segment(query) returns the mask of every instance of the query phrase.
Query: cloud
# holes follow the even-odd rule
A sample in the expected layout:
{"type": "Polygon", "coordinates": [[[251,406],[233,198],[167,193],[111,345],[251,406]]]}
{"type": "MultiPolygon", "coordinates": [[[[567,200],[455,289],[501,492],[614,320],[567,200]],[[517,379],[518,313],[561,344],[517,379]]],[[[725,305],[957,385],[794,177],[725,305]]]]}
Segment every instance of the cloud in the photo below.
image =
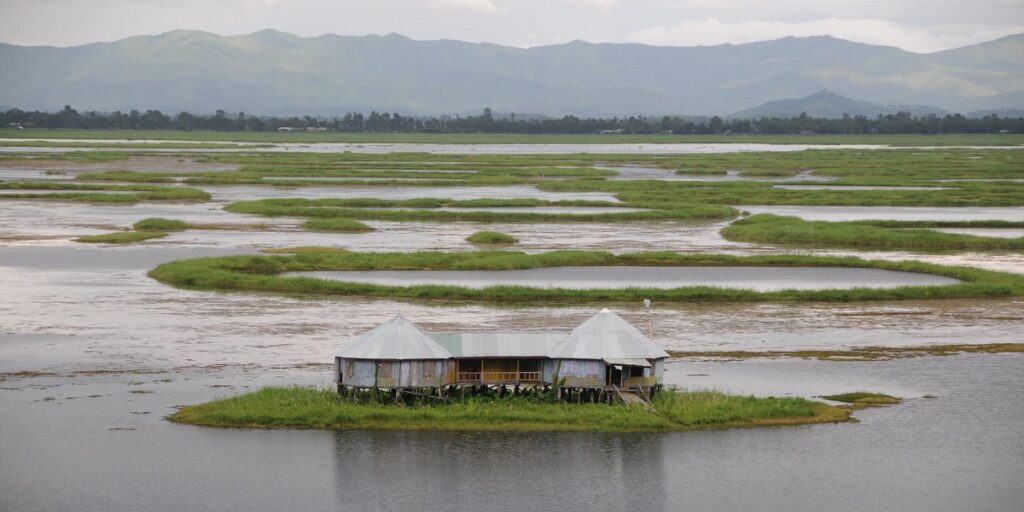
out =
{"type": "Polygon", "coordinates": [[[577,4],[585,6],[598,8],[604,10],[610,10],[618,5],[618,0],[563,0],[572,4],[577,4]]]}
{"type": "Polygon", "coordinates": [[[493,0],[425,0],[428,4],[439,7],[444,8],[464,10],[489,11],[494,11],[498,9],[493,0]]]}
{"type": "Polygon", "coordinates": [[[627,40],[644,44],[686,46],[731,43],[736,44],[775,39],[788,36],[807,36],[826,35],[863,43],[893,46],[916,52],[931,52],[981,42],[1024,31],[1023,25],[998,27],[969,25],[914,27],[889,21],[874,19],[848,19],[830,18],[808,21],[752,21],[724,22],[714,18],[696,21],[683,21],[675,25],[654,27],[634,32],[627,36],[627,40]]]}

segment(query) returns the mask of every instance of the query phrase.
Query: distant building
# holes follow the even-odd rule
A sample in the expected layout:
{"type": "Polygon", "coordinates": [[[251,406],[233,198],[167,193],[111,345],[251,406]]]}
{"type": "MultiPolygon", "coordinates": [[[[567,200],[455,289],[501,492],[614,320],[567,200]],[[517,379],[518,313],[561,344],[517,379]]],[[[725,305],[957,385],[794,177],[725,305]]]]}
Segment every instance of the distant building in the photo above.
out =
{"type": "Polygon", "coordinates": [[[438,395],[466,386],[513,387],[530,386],[556,389],[560,396],[568,390],[578,395],[583,390],[596,399],[618,391],[637,391],[652,395],[662,386],[667,353],[621,317],[605,309],[569,332],[425,332],[401,316],[396,316],[338,350],[335,359],[335,381],[341,394],[350,389],[425,390],[438,395]]]}
{"type": "Polygon", "coordinates": [[[625,133],[625,130],[620,128],[621,129],[611,129],[601,130],[598,134],[605,135],[621,134],[625,133]]]}
{"type": "Polygon", "coordinates": [[[277,131],[282,132],[291,132],[301,130],[298,128],[287,126],[282,126],[277,128],[277,131]]]}

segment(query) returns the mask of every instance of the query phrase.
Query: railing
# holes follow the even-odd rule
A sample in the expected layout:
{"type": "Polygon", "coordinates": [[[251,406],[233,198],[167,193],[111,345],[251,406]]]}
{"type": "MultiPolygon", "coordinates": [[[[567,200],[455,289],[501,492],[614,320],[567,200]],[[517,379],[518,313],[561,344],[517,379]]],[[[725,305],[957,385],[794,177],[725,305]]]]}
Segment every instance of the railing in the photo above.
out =
{"type": "Polygon", "coordinates": [[[639,388],[648,387],[654,385],[656,381],[654,377],[624,377],[621,381],[621,388],[639,388]]]}
{"type": "Polygon", "coordinates": [[[513,371],[509,372],[457,372],[457,382],[536,382],[541,380],[541,372],[518,372],[513,371]]]}

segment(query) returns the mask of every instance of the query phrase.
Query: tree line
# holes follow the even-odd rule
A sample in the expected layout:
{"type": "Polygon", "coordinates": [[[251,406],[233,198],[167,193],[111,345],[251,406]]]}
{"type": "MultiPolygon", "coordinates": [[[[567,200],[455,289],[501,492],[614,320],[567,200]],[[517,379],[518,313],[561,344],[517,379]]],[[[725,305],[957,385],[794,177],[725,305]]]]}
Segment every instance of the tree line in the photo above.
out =
{"type": "Polygon", "coordinates": [[[585,118],[569,115],[558,118],[516,118],[515,114],[495,117],[488,108],[479,116],[409,116],[396,113],[349,113],[342,116],[249,116],[242,112],[229,114],[220,109],[210,116],[183,112],[171,116],[156,110],[105,113],[92,111],[81,113],[67,105],[59,112],[8,110],[0,113],[0,126],[32,128],[73,129],[199,130],[264,132],[290,129],[349,132],[493,133],[558,134],[622,133],[629,134],[783,134],[808,133],[831,134],[934,134],[957,133],[1024,133],[1024,118],[999,117],[996,113],[972,119],[959,114],[915,116],[906,112],[873,117],[844,115],[840,118],[816,118],[804,114],[790,118],[768,117],[753,119],[698,118],[674,116],[638,116],[603,118],[585,118]]]}

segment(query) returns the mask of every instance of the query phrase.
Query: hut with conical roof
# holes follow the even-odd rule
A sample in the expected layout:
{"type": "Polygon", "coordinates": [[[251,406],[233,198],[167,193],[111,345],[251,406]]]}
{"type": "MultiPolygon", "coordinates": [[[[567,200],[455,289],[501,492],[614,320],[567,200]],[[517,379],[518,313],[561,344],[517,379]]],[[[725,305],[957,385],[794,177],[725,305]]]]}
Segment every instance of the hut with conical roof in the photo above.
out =
{"type": "Polygon", "coordinates": [[[670,356],[632,325],[608,309],[603,310],[575,328],[569,336],[550,350],[548,356],[553,361],[560,387],[579,389],[600,390],[612,388],[644,390],[651,393],[662,384],[665,360],[670,356]]]}
{"type": "Polygon", "coordinates": [[[527,387],[557,388],[560,396],[565,392],[594,401],[619,391],[644,391],[650,396],[660,387],[668,354],[632,325],[611,311],[604,309],[569,332],[546,332],[490,333],[456,332],[427,333],[401,316],[396,316],[338,350],[335,359],[335,379],[340,393],[350,389],[376,389],[414,391],[442,394],[453,388],[475,386],[501,389],[527,387]]]}
{"type": "Polygon", "coordinates": [[[392,318],[337,351],[335,359],[336,380],[341,392],[347,387],[356,388],[413,389],[434,388],[438,389],[447,384],[453,359],[452,354],[412,323],[399,314],[392,318]]]}

